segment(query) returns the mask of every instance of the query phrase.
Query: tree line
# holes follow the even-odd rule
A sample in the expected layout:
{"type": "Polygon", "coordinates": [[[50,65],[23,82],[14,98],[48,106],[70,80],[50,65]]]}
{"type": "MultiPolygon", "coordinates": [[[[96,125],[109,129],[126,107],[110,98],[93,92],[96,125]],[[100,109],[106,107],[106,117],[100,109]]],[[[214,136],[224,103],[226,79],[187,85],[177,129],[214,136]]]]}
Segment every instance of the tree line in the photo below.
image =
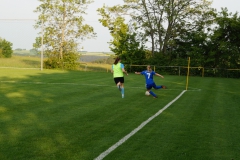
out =
{"type": "Polygon", "coordinates": [[[227,8],[222,8],[220,12],[217,12],[215,8],[211,8],[211,2],[204,0],[132,0],[125,0],[123,5],[119,5],[111,7],[104,6],[98,9],[98,11],[102,18],[99,20],[103,26],[108,28],[113,38],[110,44],[111,50],[123,58],[125,63],[130,64],[150,64],[162,66],[180,66],[187,65],[187,57],[191,57],[191,65],[198,67],[223,68],[240,68],[240,18],[237,13],[229,13],[227,8]]]}
{"type": "MultiPolygon", "coordinates": [[[[109,43],[110,50],[120,57],[125,64],[134,64],[143,65],[148,64],[162,66],[182,66],[187,65],[187,58],[191,56],[191,65],[198,67],[220,68],[231,69],[231,68],[240,69],[240,18],[237,12],[233,13],[229,12],[227,8],[222,8],[220,12],[211,7],[211,0],[124,0],[123,5],[109,6],[104,5],[96,11],[101,17],[99,21],[104,27],[108,28],[109,32],[112,37],[109,43]]],[[[93,27],[84,23],[84,16],[89,4],[93,3],[93,0],[38,0],[42,3],[36,8],[34,12],[39,13],[38,20],[34,27],[40,29],[44,33],[39,33],[39,37],[36,37],[36,41],[32,46],[38,50],[44,49],[44,53],[47,58],[44,63],[46,68],[57,68],[76,69],[78,65],[77,61],[79,57],[78,49],[82,47],[81,42],[89,38],[94,38],[96,34],[93,27]]],[[[0,49],[0,56],[4,50],[0,49]]]]}

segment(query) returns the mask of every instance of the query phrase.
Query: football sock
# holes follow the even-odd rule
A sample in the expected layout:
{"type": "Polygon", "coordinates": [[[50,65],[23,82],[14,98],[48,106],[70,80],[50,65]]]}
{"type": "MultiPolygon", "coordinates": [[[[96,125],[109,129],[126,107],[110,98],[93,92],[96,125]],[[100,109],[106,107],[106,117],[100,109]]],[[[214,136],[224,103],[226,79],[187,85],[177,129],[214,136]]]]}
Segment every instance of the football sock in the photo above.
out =
{"type": "Polygon", "coordinates": [[[157,97],[155,93],[151,91],[149,92],[152,96],[157,97]]]}
{"type": "Polygon", "coordinates": [[[161,86],[156,86],[155,90],[156,89],[159,89],[163,87],[161,86]]]}
{"type": "Polygon", "coordinates": [[[121,88],[121,94],[124,95],[124,88],[121,88]]]}

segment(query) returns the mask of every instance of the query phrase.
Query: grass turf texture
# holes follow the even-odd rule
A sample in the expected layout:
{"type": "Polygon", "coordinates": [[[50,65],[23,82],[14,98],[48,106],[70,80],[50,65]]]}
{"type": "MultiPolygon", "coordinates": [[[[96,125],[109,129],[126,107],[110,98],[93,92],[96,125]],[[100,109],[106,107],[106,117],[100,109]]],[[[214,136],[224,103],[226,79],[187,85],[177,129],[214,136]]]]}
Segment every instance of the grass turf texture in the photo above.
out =
{"type": "MultiPolygon", "coordinates": [[[[110,73],[46,70],[0,69],[0,159],[35,159],[63,160],[70,159],[92,160],[106,150],[170,102],[185,89],[186,77],[165,75],[164,80],[155,76],[155,80],[158,85],[165,84],[169,89],[153,91],[160,97],[156,99],[149,96],[145,96],[144,77],[132,74],[125,77],[125,98],[122,99],[110,73]]],[[[188,91],[166,110],[115,150],[105,157],[106,160],[118,159],[123,160],[127,159],[136,160],[177,159],[240,159],[240,119],[239,97],[240,83],[239,79],[213,78],[190,77],[188,91]]]]}

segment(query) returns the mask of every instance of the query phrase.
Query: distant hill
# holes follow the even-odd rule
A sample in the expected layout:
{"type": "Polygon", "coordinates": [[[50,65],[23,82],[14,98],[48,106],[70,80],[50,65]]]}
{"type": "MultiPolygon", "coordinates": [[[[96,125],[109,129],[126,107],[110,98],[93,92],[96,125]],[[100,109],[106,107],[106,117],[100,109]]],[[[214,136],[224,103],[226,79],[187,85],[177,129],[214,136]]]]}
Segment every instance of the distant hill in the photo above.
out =
{"type": "MultiPolygon", "coordinates": [[[[105,61],[112,56],[114,56],[114,53],[112,52],[93,52],[81,51],[83,52],[79,52],[80,56],[80,57],[79,61],[82,62],[92,62],[101,61],[105,61]]],[[[15,50],[13,50],[13,55],[24,56],[41,56],[32,50],[18,49],[17,49],[15,50]]]]}

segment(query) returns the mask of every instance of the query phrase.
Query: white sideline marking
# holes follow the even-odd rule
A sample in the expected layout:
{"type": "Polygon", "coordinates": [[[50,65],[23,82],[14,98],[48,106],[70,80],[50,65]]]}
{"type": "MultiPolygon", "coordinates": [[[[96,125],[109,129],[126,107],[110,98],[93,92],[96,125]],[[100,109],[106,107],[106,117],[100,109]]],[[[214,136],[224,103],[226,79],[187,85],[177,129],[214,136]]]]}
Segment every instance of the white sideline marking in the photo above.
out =
{"type": "MultiPolygon", "coordinates": [[[[25,84],[39,84],[54,85],[77,85],[82,86],[86,85],[90,86],[105,87],[103,86],[108,87],[117,87],[115,86],[104,85],[90,84],[86,84],[70,83],[56,83],[52,82],[54,83],[40,82],[27,82],[11,81],[0,81],[0,83],[10,83],[25,84]]],[[[181,91],[183,89],[168,89],[168,88],[165,90],[164,88],[164,91],[177,91],[181,91]]],[[[201,91],[201,89],[195,88],[190,89],[190,86],[188,91],[201,91]]],[[[144,89],[146,88],[144,87],[127,87],[129,88],[144,89]]]]}
{"type": "Polygon", "coordinates": [[[141,129],[148,123],[152,120],[159,115],[172,104],[180,98],[186,91],[187,90],[183,90],[176,98],[169,103],[163,108],[156,113],[156,114],[152,116],[132,131],[127,135],[120,140],[116,143],[113,145],[108,149],[102,153],[97,157],[93,160],[101,160],[114,150],[119,146],[129,139],[132,136],[136,133],[141,129]]]}

